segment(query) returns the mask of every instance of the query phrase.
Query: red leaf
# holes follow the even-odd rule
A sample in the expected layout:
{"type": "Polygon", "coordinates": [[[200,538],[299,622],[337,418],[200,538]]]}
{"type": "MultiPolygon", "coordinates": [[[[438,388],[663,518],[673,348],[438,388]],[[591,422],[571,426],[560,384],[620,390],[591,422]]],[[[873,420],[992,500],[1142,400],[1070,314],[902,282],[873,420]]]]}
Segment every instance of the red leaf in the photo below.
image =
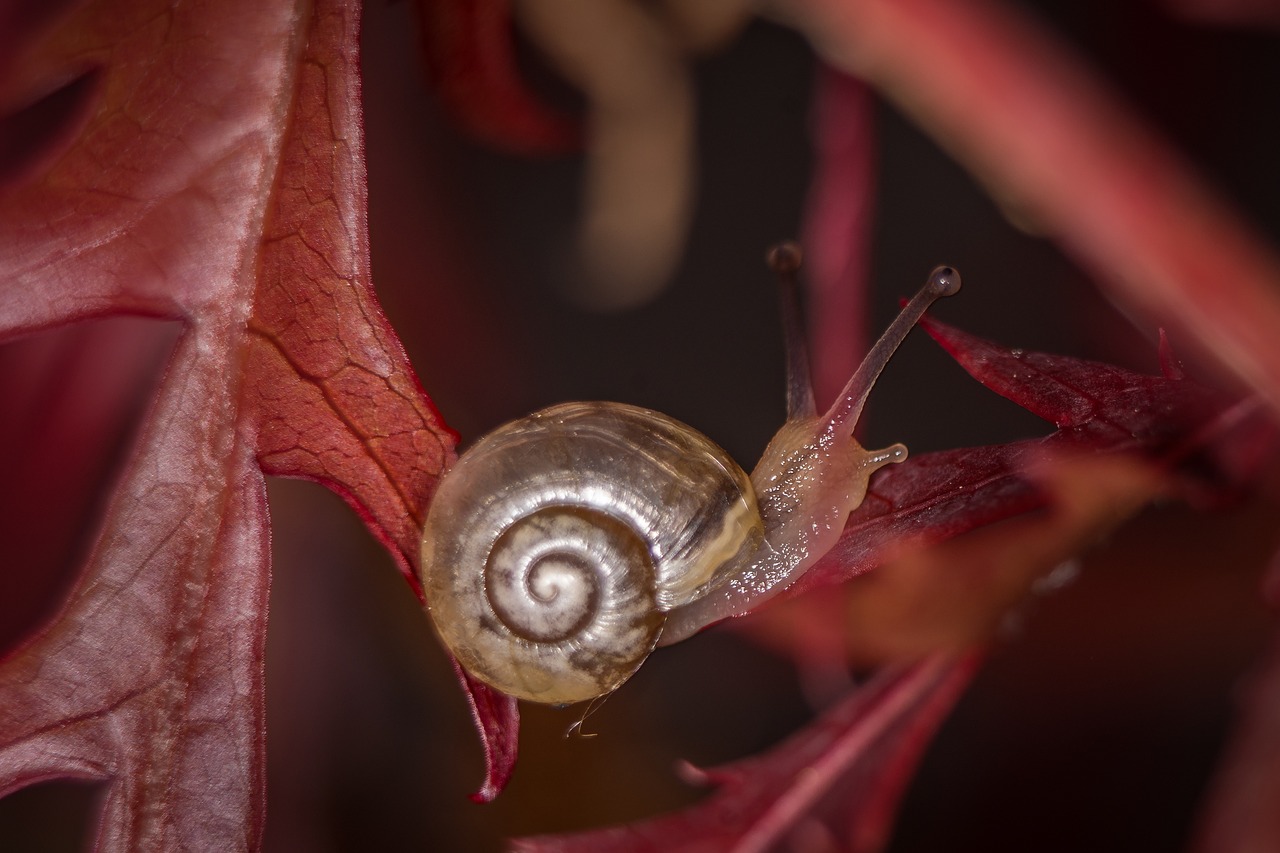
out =
{"type": "MultiPolygon", "coordinates": [[[[1280,787],[1280,647],[1275,636],[1239,692],[1236,725],[1203,803],[1191,849],[1208,853],[1236,853],[1240,851],[1274,849],[1280,842],[1280,816],[1275,807],[1280,787]]],[[[1280,553],[1274,553],[1261,582],[1263,597],[1274,611],[1280,604],[1280,553]]]]}
{"type": "Polygon", "coordinates": [[[819,586],[840,583],[873,567],[907,543],[923,544],[942,541],[972,529],[1046,505],[1046,496],[1024,473],[1031,467],[1063,453],[1132,452],[1185,474],[1193,473],[1212,490],[1244,481],[1274,445],[1274,427],[1257,415],[1255,400],[1230,407],[1224,396],[1187,380],[1142,375],[1101,363],[1000,347],[928,318],[922,324],[970,372],[986,386],[1060,427],[1048,437],[1008,444],[925,454],[882,470],[873,479],[865,501],[851,515],[839,543],[784,594],[791,596],[819,586]],[[1237,448],[1247,451],[1245,459],[1235,457],[1237,448]]]}
{"type": "MultiPolygon", "coordinates": [[[[408,578],[417,555],[416,530],[437,476],[453,457],[454,439],[421,390],[369,284],[358,67],[358,5],[334,0],[300,6],[257,2],[155,3],[100,2],[77,7],[21,52],[0,84],[0,104],[31,103],[54,82],[89,65],[97,82],[80,110],[61,113],[62,129],[45,136],[62,146],[26,166],[0,203],[0,332],[4,339],[81,319],[122,312],[178,318],[184,325],[77,585],[61,612],[0,666],[0,791],[59,776],[106,780],[99,849],[256,849],[263,820],[262,667],[269,571],[264,472],[320,480],[353,504],[408,578]]],[[[515,702],[467,682],[490,755],[487,796],[502,787],[514,758],[515,702]]]]}
{"type": "Polygon", "coordinates": [[[789,849],[838,849],[868,853],[882,849],[887,841],[897,803],[930,738],[972,677],[978,662],[972,657],[958,661],[939,658],[883,671],[800,732],[762,755],[706,771],[686,768],[690,781],[714,784],[717,790],[706,801],[685,811],[636,824],[571,835],[531,838],[516,842],[515,849],[534,852],[621,851],[762,851],[789,844],[789,849]]]}
{"type": "Polygon", "coordinates": [[[1274,849],[1280,842],[1280,815],[1275,806],[1280,790],[1280,778],[1275,770],[1280,756],[1280,727],[1277,723],[1277,711],[1280,707],[1280,659],[1274,643],[1253,675],[1242,698],[1242,710],[1236,731],[1208,795],[1193,849],[1207,853],[1233,853],[1241,851],[1274,849]]]}
{"type": "Polygon", "coordinates": [[[465,131],[486,144],[521,153],[559,153],[574,150],[582,144],[579,125],[542,105],[526,88],[516,64],[510,0],[416,0],[422,20],[422,41],[430,80],[447,112],[465,131]]]}
{"type": "Polygon", "coordinates": [[[744,625],[752,635],[793,656],[799,665],[820,676],[834,668],[842,674],[850,664],[863,669],[943,651],[960,651],[991,644],[1009,624],[1008,616],[1037,590],[1052,591],[1075,576],[1071,560],[1156,498],[1169,493],[1169,479],[1151,465],[1127,455],[1091,454],[1048,459],[1023,473],[1044,496],[1044,509],[916,551],[904,544],[902,556],[887,553],[885,563],[838,590],[822,589],[780,604],[744,625]]]}
{"type": "Polygon", "coordinates": [[[1104,363],[1005,348],[928,318],[921,324],[961,366],[983,385],[1062,429],[1091,425],[1119,438],[1124,435],[1146,433],[1170,414],[1169,431],[1184,429],[1189,421],[1200,420],[1221,401],[1221,397],[1193,384],[1139,374],[1104,363]]]}

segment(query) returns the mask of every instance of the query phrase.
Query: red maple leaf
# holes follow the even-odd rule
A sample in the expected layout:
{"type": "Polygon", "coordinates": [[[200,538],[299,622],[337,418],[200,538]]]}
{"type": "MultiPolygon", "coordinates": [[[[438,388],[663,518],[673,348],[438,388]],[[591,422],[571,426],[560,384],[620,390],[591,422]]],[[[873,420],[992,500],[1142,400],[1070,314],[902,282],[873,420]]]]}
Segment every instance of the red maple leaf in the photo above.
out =
{"type": "MultiPolygon", "coordinates": [[[[287,3],[190,4],[101,2],[81,6],[28,34],[3,80],[0,103],[17,106],[9,124],[50,128],[45,146],[12,169],[0,209],[0,335],[4,340],[112,313],[175,319],[183,325],[72,593],[55,616],[0,664],[0,792],[55,777],[106,781],[99,849],[257,849],[263,820],[263,654],[269,569],[264,473],[315,479],[343,495],[388,549],[412,585],[419,522],[439,472],[453,459],[454,438],[426,399],[372,293],[369,280],[357,43],[358,5],[335,0],[297,8],[287,3]]],[[[484,797],[497,793],[514,760],[515,709],[513,701],[465,680],[492,754],[484,797]]]]}
{"type": "MultiPolygon", "coordinates": [[[[1024,597],[1034,577],[1079,550],[1082,539],[1114,526],[1155,496],[1170,493],[1180,481],[1196,495],[1237,488],[1274,448],[1275,430],[1254,399],[1235,406],[1221,394],[1178,376],[1149,376],[1096,362],[1001,347],[928,319],[924,326],[976,379],[1060,427],[1049,437],[1010,444],[923,455],[883,470],[873,479],[867,501],[851,515],[840,543],[783,595],[840,583],[871,569],[904,574],[907,586],[932,588],[948,598],[951,620],[993,622],[1024,597]],[[911,555],[923,567],[916,571],[880,564],[905,549],[952,540],[961,533],[1035,510],[1047,510],[985,538],[959,540],[911,555]],[[958,574],[979,591],[976,600],[965,601],[946,580],[958,574]],[[1249,457],[1206,458],[1209,447],[1247,447],[1249,457]],[[974,584],[974,567],[985,573],[974,584]]],[[[932,734],[968,682],[977,663],[976,655],[952,663],[936,655],[913,666],[887,666],[872,682],[853,691],[803,731],[762,755],[711,771],[686,771],[687,778],[718,785],[711,798],[687,810],[634,824],[578,834],[526,839],[516,849],[535,851],[764,850],[780,843],[865,851],[882,850],[905,784],[932,734]]],[[[778,631],[801,663],[821,657],[805,641],[816,611],[803,608],[778,631]]],[[[942,638],[937,624],[906,655],[929,651],[920,646],[972,648],[990,637],[974,630],[942,638]]],[[[871,635],[889,633],[897,611],[877,622],[873,610],[887,608],[883,594],[865,611],[871,635]]],[[[847,609],[838,609],[833,630],[851,632],[863,628],[847,609]]],[[[890,587],[898,598],[918,590],[890,587]]]]}
{"type": "Polygon", "coordinates": [[[887,668],[801,731],[762,755],[705,771],[685,765],[683,774],[690,782],[714,786],[714,794],[689,810],[635,824],[570,835],[538,837],[517,841],[513,849],[535,853],[606,851],[613,853],[644,853],[648,851],[759,851],[784,846],[793,849],[838,849],[864,853],[880,850],[887,841],[898,799],[931,736],[968,683],[978,663],[975,657],[953,660],[940,656],[912,665],[887,668]]]}
{"type": "Polygon", "coordinates": [[[1257,396],[1234,403],[1228,396],[1182,377],[1165,344],[1161,351],[1166,375],[1146,375],[1097,362],[998,346],[927,317],[922,324],[976,380],[1059,427],[1048,436],[1005,444],[923,454],[880,472],[872,481],[866,501],[852,514],[837,545],[782,596],[797,599],[743,626],[769,645],[787,650],[800,663],[852,656],[865,661],[910,658],[943,648],[962,649],[990,641],[1010,609],[1024,600],[1034,583],[1158,497],[1177,497],[1201,504],[1234,500],[1275,455],[1276,431],[1257,396]],[[879,568],[870,583],[852,586],[837,596],[804,595],[848,580],[879,568]],[[960,536],[997,522],[1007,523],[982,535],[960,536]]]}
{"type": "Polygon", "coordinates": [[[839,543],[788,591],[791,596],[822,585],[839,583],[882,561],[887,550],[901,548],[905,542],[933,543],[1047,504],[1051,496],[1027,475],[1029,469],[1053,459],[1100,452],[1137,454],[1157,464],[1162,470],[1209,478],[1188,480],[1185,487],[1224,488],[1246,481],[1273,445],[1274,429],[1256,398],[1233,405],[1225,395],[1186,379],[1144,375],[1102,363],[1002,347],[928,318],[921,323],[978,381],[1059,427],[1051,436],[1014,443],[925,454],[884,470],[875,478],[862,505],[852,514],[839,543]]]}

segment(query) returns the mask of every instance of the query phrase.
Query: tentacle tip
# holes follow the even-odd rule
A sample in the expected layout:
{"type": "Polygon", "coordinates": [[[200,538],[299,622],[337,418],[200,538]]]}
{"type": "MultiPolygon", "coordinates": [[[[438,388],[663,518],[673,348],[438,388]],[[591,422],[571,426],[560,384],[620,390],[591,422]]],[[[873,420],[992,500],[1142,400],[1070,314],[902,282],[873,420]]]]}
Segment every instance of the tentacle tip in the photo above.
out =
{"type": "Polygon", "coordinates": [[[929,275],[926,287],[929,292],[938,297],[950,296],[955,294],[961,289],[961,277],[959,271],[953,267],[945,265],[941,265],[934,268],[929,275]]]}
{"type": "Polygon", "coordinates": [[[788,240],[775,245],[768,250],[766,257],[766,262],[772,272],[778,275],[790,275],[795,273],[803,266],[803,252],[798,243],[788,240]]]}
{"type": "Polygon", "coordinates": [[[866,452],[861,464],[868,472],[872,472],[886,465],[899,463],[907,460],[908,454],[907,447],[899,442],[889,447],[879,450],[866,452]]]}

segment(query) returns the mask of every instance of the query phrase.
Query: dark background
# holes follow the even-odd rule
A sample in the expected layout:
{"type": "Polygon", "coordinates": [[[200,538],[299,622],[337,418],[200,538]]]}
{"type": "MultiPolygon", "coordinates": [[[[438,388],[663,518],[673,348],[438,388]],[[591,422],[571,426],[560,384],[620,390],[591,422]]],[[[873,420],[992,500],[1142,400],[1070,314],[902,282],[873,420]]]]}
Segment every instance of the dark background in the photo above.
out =
{"type": "MultiPolygon", "coordinates": [[[[562,300],[557,285],[577,212],[580,158],[525,159],[476,147],[445,121],[424,84],[411,6],[374,2],[366,10],[364,57],[371,238],[375,286],[430,395],[464,440],[537,407],[568,399],[614,399],[660,409],[703,430],[749,468],[783,418],[782,345],[774,290],[760,259],[768,244],[798,233],[811,162],[808,122],[814,59],[800,36],[767,23],[752,24],[726,51],[697,61],[699,199],[685,256],[671,285],[652,305],[619,315],[587,314],[562,300]]],[[[723,628],[658,654],[584,726],[594,737],[564,736],[582,713],[525,706],[521,759],[510,788],[491,806],[468,802],[482,775],[480,751],[461,694],[420,610],[389,559],[336,497],[308,483],[271,483],[276,566],[268,650],[269,851],[495,849],[510,835],[562,831],[639,819],[698,799],[671,771],[678,758],[705,766],[757,753],[804,725],[815,712],[789,664],[723,628]]],[[[1182,848],[1228,729],[1241,679],[1264,646],[1271,623],[1255,591],[1274,533],[1274,507],[1254,502],[1209,514],[1168,506],[1146,513],[1085,559],[1081,579],[1023,616],[947,722],[907,796],[893,850],[1174,850],[1182,848]]],[[[963,270],[966,290],[936,310],[945,320],[1006,344],[1096,358],[1154,372],[1154,329],[1121,319],[1053,245],[1018,232],[960,169],[888,107],[880,106],[872,297],[876,332],[939,261],[963,270]]],[[[1041,3],[1032,5],[1272,239],[1280,232],[1280,131],[1275,110],[1280,64],[1271,32],[1180,24],[1145,3],[1041,3]]],[[[904,441],[915,453],[1044,435],[1051,428],[977,386],[923,336],[913,336],[887,371],[871,400],[867,445],[904,441]]],[[[93,789],[61,783],[34,787],[0,802],[0,838],[31,838],[28,849],[79,849],[94,802],[93,789]]]]}

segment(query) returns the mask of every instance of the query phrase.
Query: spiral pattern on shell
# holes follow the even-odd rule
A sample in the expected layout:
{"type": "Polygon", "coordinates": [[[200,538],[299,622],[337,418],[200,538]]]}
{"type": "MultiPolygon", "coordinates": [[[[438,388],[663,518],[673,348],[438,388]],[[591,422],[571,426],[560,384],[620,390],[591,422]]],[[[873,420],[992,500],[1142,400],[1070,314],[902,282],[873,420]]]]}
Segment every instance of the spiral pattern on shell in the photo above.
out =
{"type": "Polygon", "coordinates": [[[467,451],[441,481],[428,513],[422,544],[423,585],[432,617],[445,644],[469,673],[503,692],[536,701],[559,704],[589,699],[614,690],[636,670],[657,643],[667,611],[698,598],[753,553],[763,534],[750,479],[723,450],[691,428],[657,412],[616,403],[569,403],[547,409],[498,428],[467,451]]]}

